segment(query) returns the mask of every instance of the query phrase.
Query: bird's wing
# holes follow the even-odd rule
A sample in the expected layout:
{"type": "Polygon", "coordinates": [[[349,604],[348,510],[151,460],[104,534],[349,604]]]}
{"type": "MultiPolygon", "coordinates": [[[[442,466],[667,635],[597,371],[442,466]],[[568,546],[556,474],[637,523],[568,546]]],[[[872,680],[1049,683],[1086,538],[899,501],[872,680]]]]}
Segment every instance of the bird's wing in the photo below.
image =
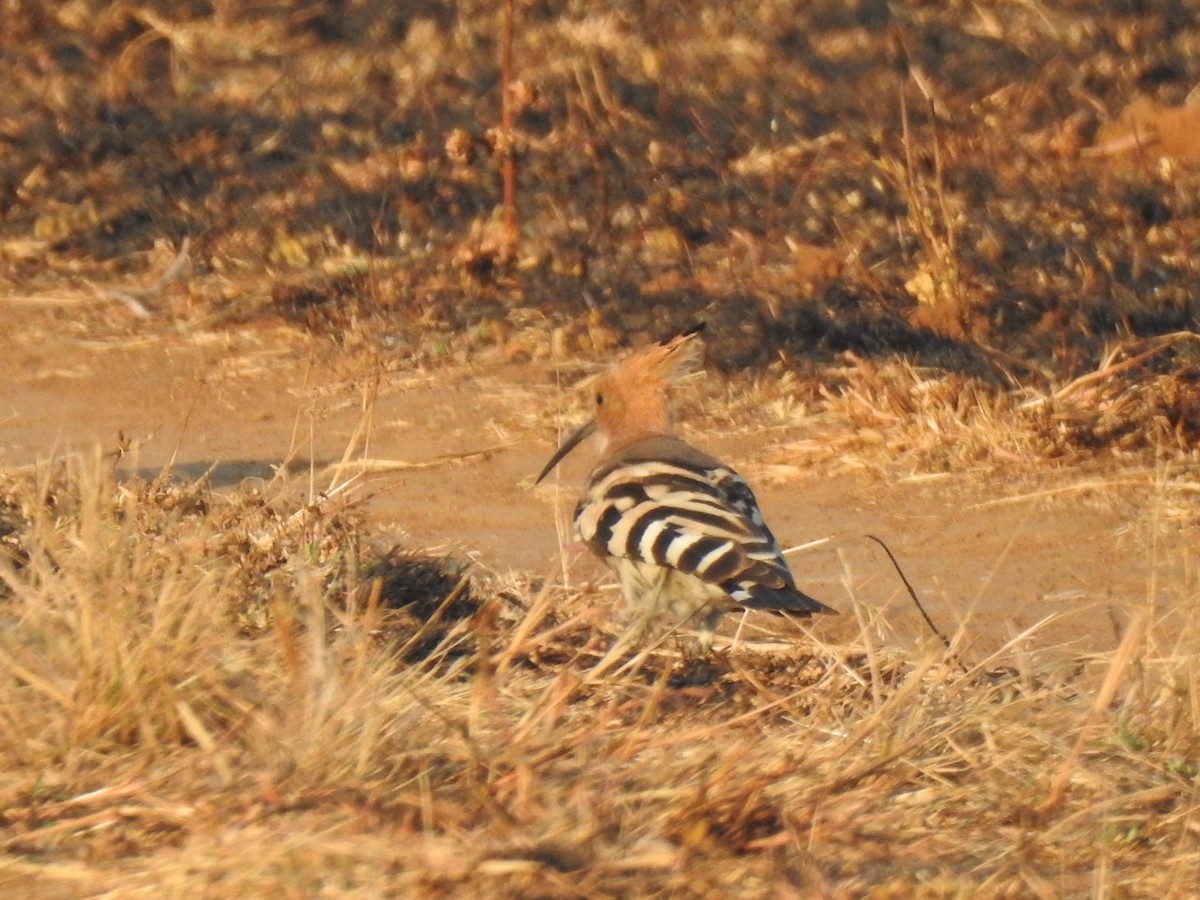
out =
{"type": "Polygon", "coordinates": [[[777,542],[765,524],[751,489],[738,474],[726,466],[662,460],[642,460],[618,466],[594,478],[577,510],[576,521],[581,537],[596,554],[649,562],[695,576],[725,589],[734,603],[748,607],[817,611],[825,607],[797,590],[777,542]]]}

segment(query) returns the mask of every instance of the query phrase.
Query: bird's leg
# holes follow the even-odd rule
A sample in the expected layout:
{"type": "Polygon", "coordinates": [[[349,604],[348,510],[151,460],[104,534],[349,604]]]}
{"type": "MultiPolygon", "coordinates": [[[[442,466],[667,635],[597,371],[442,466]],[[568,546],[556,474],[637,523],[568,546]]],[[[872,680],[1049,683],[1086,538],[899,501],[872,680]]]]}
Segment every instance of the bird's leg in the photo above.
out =
{"type": "Polygon", "coordinates": [[[653,610],[639,610],[635,615],[635,620],[626,633],[632,644],[639,645],[644,643],[651,632],[658,617],[653,610]]]}
{"type": "Polygon", "coordinates": [[[700,656],[707,656],[711,654],[715,638],[716,630],[723,612],[719,610],[710,610],[702,617],[698,633],[700,656]]]}

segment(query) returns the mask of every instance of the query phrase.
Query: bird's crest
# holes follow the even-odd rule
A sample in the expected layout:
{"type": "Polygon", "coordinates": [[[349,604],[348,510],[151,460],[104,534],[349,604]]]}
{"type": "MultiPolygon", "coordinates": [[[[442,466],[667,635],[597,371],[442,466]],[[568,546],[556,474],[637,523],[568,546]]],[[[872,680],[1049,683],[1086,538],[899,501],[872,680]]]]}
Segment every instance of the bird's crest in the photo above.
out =
{"type": "Polygon", "coordinates": [[[598,382],[618,380],[648,384],[664,387],[697,370],[702,358],[702,345],[696,338],[705,330],[705,323],[701,322],[682,333],[629,354],[598,379],[598,382]]]}
{"type": "Polygon", "coordinates": [[[621,446],[646,436],[671,433],[671,410],[666,391],[671,384],[698,368],[703,348],[697,338],[704,326],[700,324],[679,335],[630,354],[597,379],[595,385],[595,416],[602,443],[601,452],[621,446]]]}
{"type": "Polygon", "coordinates": [[[593,381],[594,416],[568,437],[546,465],[538,477],[539,482],[579,443],[594,432],[600,434],[600,453],[610,452],[643,437],[671,433],[671,418],[667,389],[671,383],[698,369],[702,356],[702,345],[697,339],[706,326],[701,322],[681,334],[631,353],[593,381]]]}

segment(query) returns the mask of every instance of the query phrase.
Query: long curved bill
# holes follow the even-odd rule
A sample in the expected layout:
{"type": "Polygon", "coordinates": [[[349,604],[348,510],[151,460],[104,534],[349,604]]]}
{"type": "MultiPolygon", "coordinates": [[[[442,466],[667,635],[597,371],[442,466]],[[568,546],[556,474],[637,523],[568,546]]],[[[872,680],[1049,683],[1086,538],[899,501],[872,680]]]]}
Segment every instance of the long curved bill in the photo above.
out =
{"type": "Polygon", "coordinates": [[[555,467],[565,457],[580,443],[588,437],[596,430],[597,421],[593,418],[582,425],[571,434],[556,451],[547,463],[535,481],[535,485],[541,482],[555,467]]]}

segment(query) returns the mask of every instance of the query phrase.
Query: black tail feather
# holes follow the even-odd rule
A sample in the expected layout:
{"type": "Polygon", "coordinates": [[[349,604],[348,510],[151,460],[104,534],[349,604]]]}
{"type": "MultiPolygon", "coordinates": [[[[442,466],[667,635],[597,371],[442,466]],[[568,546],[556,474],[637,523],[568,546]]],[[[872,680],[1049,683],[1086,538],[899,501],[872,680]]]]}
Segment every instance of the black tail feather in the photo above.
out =
{"type": "Polygon", "coordinates": [[[773,588],[761,585],[748,586],[740,583],[730,593],[735,602],[745,608],[789,613],[805,617],[815,613],[838,614],[835,610],[798,590],[785,588],[773,588]]]}

